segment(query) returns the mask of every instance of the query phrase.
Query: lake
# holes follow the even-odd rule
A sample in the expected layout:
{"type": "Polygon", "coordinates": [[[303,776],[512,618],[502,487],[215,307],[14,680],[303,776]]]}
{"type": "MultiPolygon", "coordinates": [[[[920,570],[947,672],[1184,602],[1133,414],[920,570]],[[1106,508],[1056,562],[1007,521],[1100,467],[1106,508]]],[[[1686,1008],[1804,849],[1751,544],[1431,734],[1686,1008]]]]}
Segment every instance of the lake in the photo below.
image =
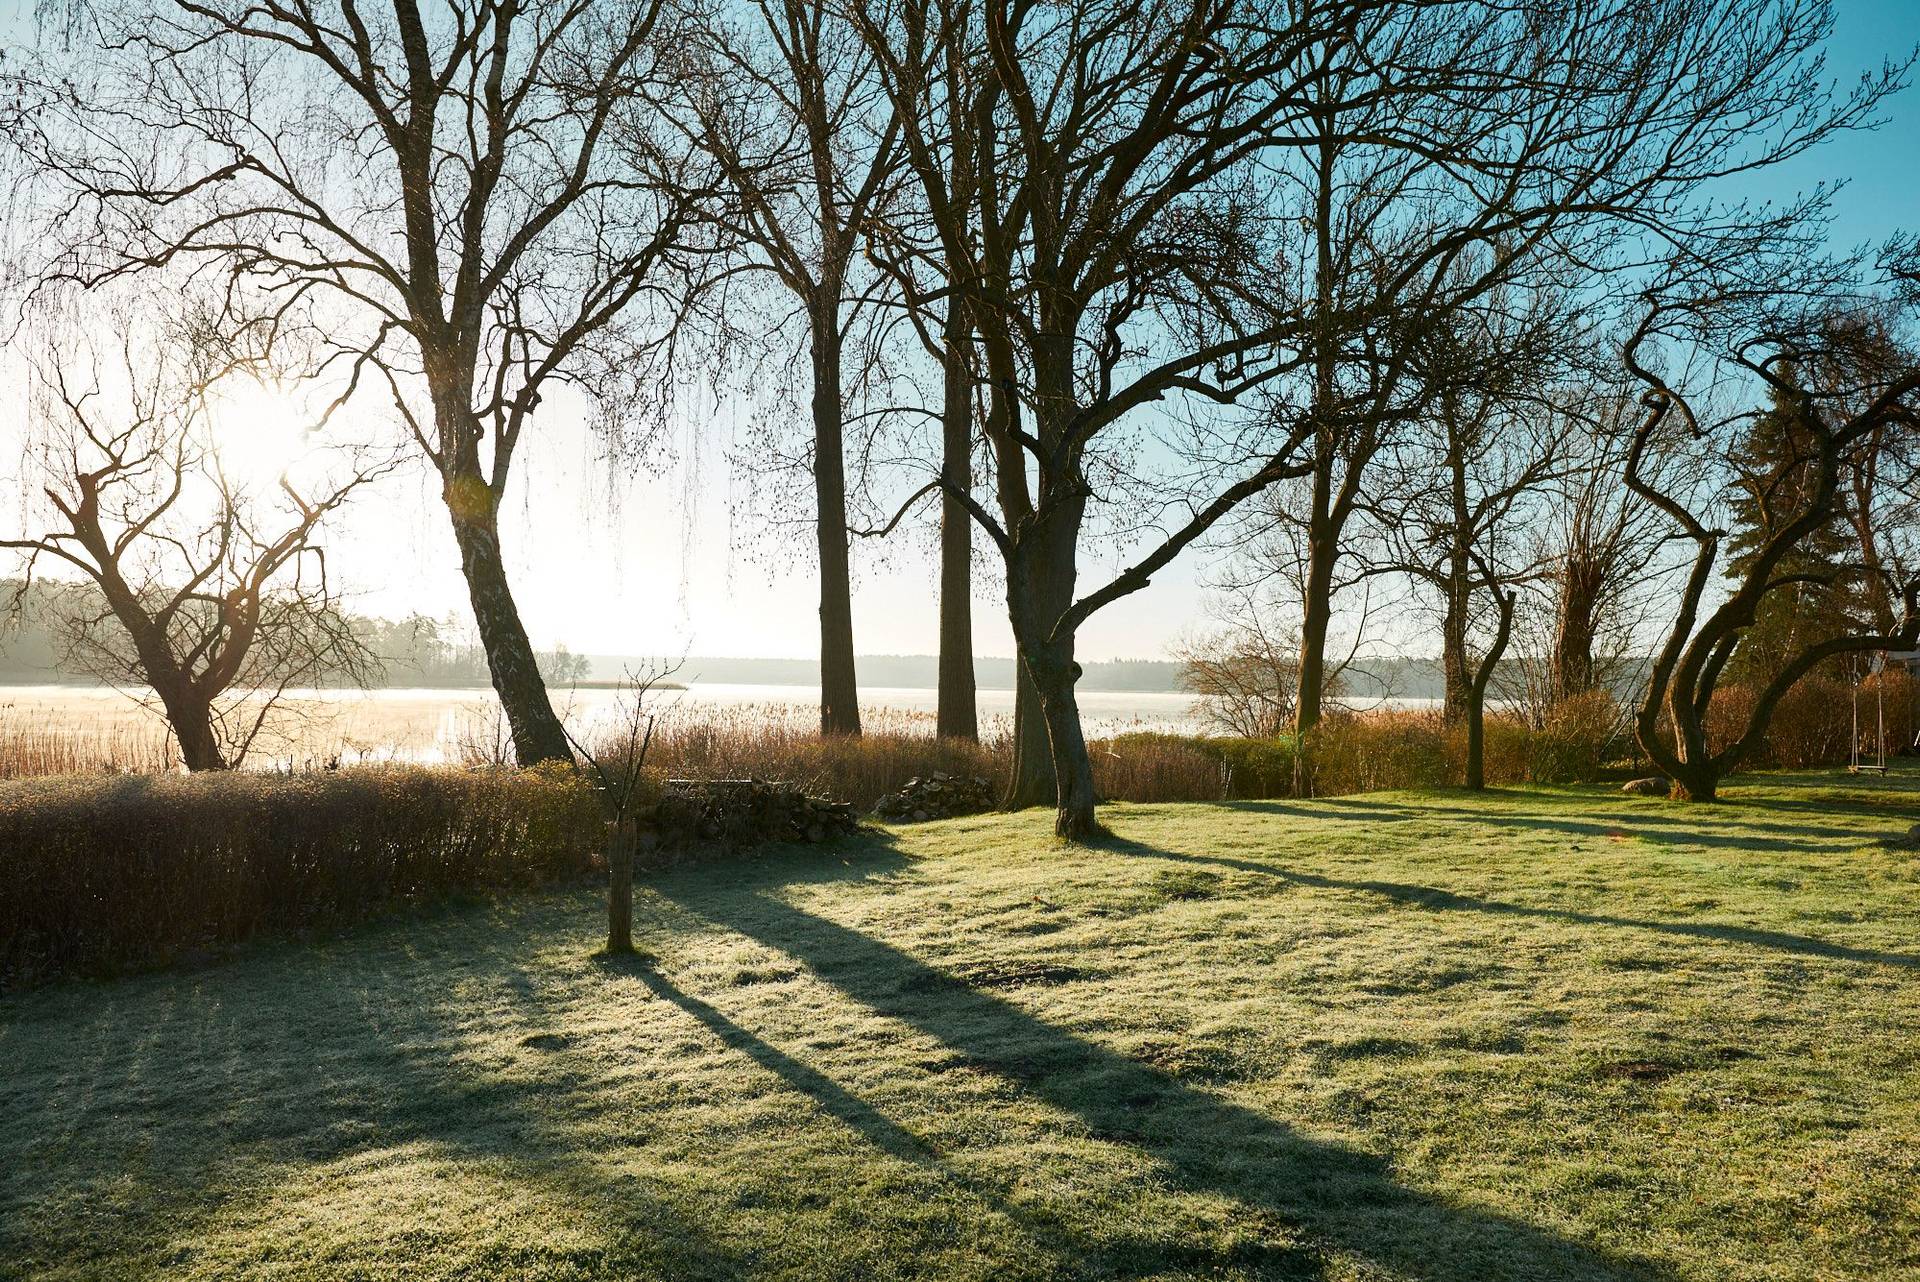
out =
{"type": "MultiPolygon", "coordinates": [[[[498,752],[504,729],[497,701],[490,689],[386,688],[373,690],[305,689],[288,691],[252,755],[254,763],[395,760],[438,762],[485,759],[498,752]]],[[[69,685],[0,686],[0,736],[14,740],[79,741],[130,765],[160,751],[165,730],[158,716],[143,709],[130,694],[112,688],[69,685]]],[[[803,730],[817,724],[819,688],[806,686],[696,682],[654,695],[662,719],[732,720],[741,718],[803,730]]],[[[1109,735],[1130,730],[1196,731],[1192,696],[1184,693],[1082,691],[1079,702],[1089,735],[1109,735]]],[[[872,687],[861,690],[864,724],[875,730],[933,733],[937,694],[932,688],[872,687]]],[[[588,736],[607,724],[621,694],[613,689],[553,689],[555,708],[576,733],[588,736]]],[[[1011,729],[1014,695],[1012,690],[982,689],[977,697],[982,733],[989,736],[1011,729]]]]}

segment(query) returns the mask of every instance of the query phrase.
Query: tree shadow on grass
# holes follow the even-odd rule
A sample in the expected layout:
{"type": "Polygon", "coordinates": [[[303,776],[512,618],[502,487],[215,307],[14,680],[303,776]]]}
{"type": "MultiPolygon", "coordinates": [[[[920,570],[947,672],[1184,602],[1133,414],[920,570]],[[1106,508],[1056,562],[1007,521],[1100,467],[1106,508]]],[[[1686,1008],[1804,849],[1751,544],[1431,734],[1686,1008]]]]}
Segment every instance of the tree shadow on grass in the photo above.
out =
{"type": "MultiPolygon", "coordinates": [[[[1263,1277],[1323,1277],[1333,1256],[1432,1282],[1491,1282],[1495,1279],[1660,1279],[1669,1276],[1652,1265],[1608,1255],[1517,1220],[1424,1195],[1402,1184],[1383,1158],[1301,1135],[1285,1125],[1065,1030],[879,939],[805,911],[750,885],[710,894],[677,884],[661,889],[682,909],[795,958],[850,999],[941,1041],[973,1072],[995,1075],[1033,1098],[1078,1118],[1096,1138],[1134,1148],[1154,1159],[1174,1188],[1235,1199],[1255,1224],[1277,1219],[1305,1239],[1271,1243],[1258,1259],[1167,1259],[1168,1245],[1129,1238],[1122,1227],[1101,1241],[1078,1240],[1070,1246],[1101,1277],[1149,1276],[1168,1269],[1241,1267],[1263,1277]]],[[[870,1106],[741,1030],[722,1034],[888,1152],[915,1142],[870,1106]]],[[[684,1007],[711,1028],[721,1017],[698,1002],[684,1007]]]]}
{"type": "MultiPolygon", "coordinates": [[[[1450,806],[1366,799],[1340,799],[1337,804],[1363,812],[1342,817],[1395,821],[1411,819],[1452,820],[1460,823],[1533,831],[1555,831],[1574,836],[1600,838],[1636,837],[1665,845],[1696,845],[1717,848],[1804,853],[1831,853],[1835,841],[1864,842],[1872,836],[1859,829],[1792,823],[1793,838],[1758,835],[1747,829],[1729,829],[1723,812],[1708,808],[1677,813],[1658,812],[1643,805],[1623,806],[1617,818],[1604,820],[1574,818],[1552,813],[1505,813],[1476,808],[1470,804],[1450,806]]],[[[1538,794],[1489,792],[1485,799],[1540,801],[1538,794]]],[[[1831,804],[1822,812],[1831,817],[1831,804]]],[[[1761,804],[1742,801],[1741,806],[1761,804]]]]}
{"type": "Polygon", "coordinates": [[[1231,868],[1304,886],[1376,895],[1405,906],[1441,911],[1458,911],[1528,917],[1574,924],[1642,930],[1682,937],[1748,945],[1803,956],[1920,970],[1920,955],[1859,948],[1792,933],[1732,925],[1654,920],[1551,907],[1519,904],[1430,886],[1370,879],[1345,879],[1309,873],[1259,861],[1226,856],[1190,855],[1118,837],[1102,842],[1102,848],[1180,863],[1231,868]]]}
{"type": "Polygon", "coordinates": [[[10,1032],[65,1042],[38,1054],[38,1072],[9,1082],[14,1124],[0,1129],[0,1248],[14,1264],[93,1262],[75,1276],[159,1276],[213,1268],[225,1275],[263,1265],[244,1253],[263,1249],[299,1274],[448,1272],[449,1256],[470,1276],[661,1276],[679,1279],[735,1278],[751,1271],[690,1209],[629,1180],[612,1185],[596,1160],[606,1135],[582,1129],[614,1102],[591,1066],[563,1052],[544,1056],[532,1071],[470,1054],[483,1025],[466,1006],[466,985],[483,985],[494,1002],[488,1014],[513,1026],[553,1027],[548,992],[522,969],[528,933],[552,929],[556,906],[546,900],[491,910],[470,906],[419,921],[362,926],[353,945],[318,956],[289,944],[197,975],[163,975],[33,997],[30,1021],[10,1032]],[[453,1215],[464,1203],[489,1212],[532,1192],[531,1205],[561,1208],[572,1223],[559,1237],[504,1235],[453,1238],[433,1213],[416,1220],[420,1198],[453,1215]],[[358,1208],[339,1220],[334,1204],[358,1208]]]}

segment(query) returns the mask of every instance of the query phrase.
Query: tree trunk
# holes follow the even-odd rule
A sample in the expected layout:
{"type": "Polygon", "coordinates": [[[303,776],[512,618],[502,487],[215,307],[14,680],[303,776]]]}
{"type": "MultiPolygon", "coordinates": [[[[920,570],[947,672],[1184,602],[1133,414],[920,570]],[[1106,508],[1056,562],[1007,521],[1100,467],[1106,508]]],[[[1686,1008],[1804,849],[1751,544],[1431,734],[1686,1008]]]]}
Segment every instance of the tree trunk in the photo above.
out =
{"type": "Polygon", "coordinates": [[[1456,592],[1449,590],[1445,617],[1442,623],[1443,640],[1442,663],[1444,684],[1443,719],[1452,724],[1470,715],[1472,702],[1466,645],[1466,611],[1456,592]]]}
{"type": "Polygon", "coordinates": [[[1057,836],[1069,840],[1086,840],[1105,833],[1095,817],[1096,800],[1090,759],[1073,689],[1081,671],[1074,657],[1074,633],[1059,624],[1073,602],[1076,579],[1076,556],[1083,505],[1079,499],[1058,499],[1047,519],[1028,529],[1008,566],[1010,618],[1023,672],[1031,679],[1046,737],[1046,756],[1053,778],[1057,836]]]}
{"type": "MultiPolygon", "coordinates": [[[[972,649],[971,598],[971,516],[958,497],[944,492],[941,511],[938,687],[936,731],[940,737],[978,740],[976,684],[972,649]]],[[[949,306],[943,339],[945,344],[942,472],[949,486],[970,488],[972,473],[972,392],[965,332],[958,305],[949,306]]]]}
{"type": "Polygon", "coordinates": [[[1596,627],[1598,580],[1604,570],[1586,558],[1569,556],[1561,574],[1549,685],[1554,698],[1563,701],[1591,691],[1596,683],[1593,649],[1596,627]]]}
{"type": "Polygon", "coordinates": [[[1717,800],[1717,786],[1721,771],[1714,761],[1703,718],[1696,717],[1683,691],[1688,685],[1676,684],[1668,696],[1668,716],[1674,735],[1674,750],[1669,760],[1660,763],[1667,771],[1672,782],[1669,794],[1676,800],[1711,802],[1717,800]]]}
{"type": "Polygon", "coordinates": [[[608,865],[609,869],[608,898],[608,932],[606,950],[609,954],[631,954],[634,950],[632,942],[632,884],[637,833],[637,823],[629,817],[609,823],[608,865]]]}
{"type": "Polygon", "coordinates": [[[838,295],[836,290],[831,305],[816,307],[812,327],[812,361],[813,473],[815,482],[817,547],[820,577],[820,637],[821,731],[827,735],[858,735],[861,731],[854,656],[845,479],[838,295]]]}
{"type": "Polygon", "coordinates": [[[1477,791],[1486,787],[1484,764],[1484,714],[1486,693],[1493,673],[1509,642],[1518,593],[1509,593],[1499,598],[1499,620],[1496,633],[1487,652],[1473,673],[1466,692],[1466,707],[1467,739],[1464,783],[1467,789],[1477,791]]]}
{"type": "Polygon", "coordinates": [[[1308,796],[1312,787],[1311,734],[1322,718],[1325,689],[1325,652],[1330,621],[1332,580],[1338,545],[1323,510],[1323,476],[1316,475],[1314,486],[1314,509],[1308,530],[1308,575],[1302,603],[1301,643],[1294,725],[1296,737],[1294,746],[1292,791],[1294,796],[1308,796]]]}
{"type": "Polygon", "coordinates": [[[1322,478],[1315,476],[1315,510],[1310,519],[1308,535],[1308,574],[1302,604],[1303,608],[1295,731],[1303,735],[1312,730],[1322,717],[1325,688],[1325,649],[1330,622],[1332,581],[1337,551],[1336,539],[1321,509],[1322,478]]]}
{"type": "Polygon", "coordinates": [[[1096,817],[1096,796],[1090,760],[1073,690],[1082,669],[1073,659],[1071,639],[1065,642],[1043,645],[1022,661],[1033,672],[1045,718],[1056,782],[1056,837],[1071,841],[1086,841],[1108,834],[1096,817]]]}
{"type": "MultiPolygon", "coordinates": [[[[1072,542],[1062,548],[1063,537],[1056,531],[1045,532],[1029,531],[1016,555],[1008,559],[1007,573],[1009,617],[1017,648],[1014,763],[1010,785],[1003,807],[1010,810],[1058,802],[1062,787],[1053,735],[1045,679],[1032,669],[1031,656],[1041,653],[1055,622],[1072,604],[1075,575],[1072,542]]],[[[1056,512],[1054,525],[1069,527],[1068,539],[1077,536],[1077,525],[1056,512]]],[[[1071,640],[1067,644],[1067,664],[1072,664],[1071,640]]]]}
{"type": "Polygon", "coordinates": [[[1057,787],[1051,752],[1050,737],[1040,696],[1022,658],[1016,656],[1016,691],[1013,736],[1013,762],[1008,787],[1001,804],[1001,809],[1013,811],[1051,803],[1057,799],[1057,787]]]}
{"type": "Polygon", "coordinates": [[[210,702],[193,694],[177,691],[160,691],[160,698],[169,723],[180,746],[182,763],[191,772],[228,770],[229,764],[221,751],[213,728],[210,702]]]}
{"type": "Polygon", "coordinates": [[[492,492],[477,474],[465,474],[446,482],[445,497],[480,640],[489,665],[490,676],[512,734],[517,762],[524,767],[547,761],[572,761],[572,753],[561,724],[553,710],[537,661],[509,585],[500,546],[492,492]]]}
{"type": "Polygon", "coordinates": [[[1708,767],[1675,772],[1672,777],[1669,797],[1675,800],[1708,803],[1717,802],[1718,775],[1708,767]]]}

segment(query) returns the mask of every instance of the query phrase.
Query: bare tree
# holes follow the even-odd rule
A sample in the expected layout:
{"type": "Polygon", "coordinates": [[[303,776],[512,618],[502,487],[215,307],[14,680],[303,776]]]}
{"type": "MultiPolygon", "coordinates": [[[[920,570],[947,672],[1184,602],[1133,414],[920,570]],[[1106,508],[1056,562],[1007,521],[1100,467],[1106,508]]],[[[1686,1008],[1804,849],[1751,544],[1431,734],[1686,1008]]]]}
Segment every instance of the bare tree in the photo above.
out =
{"type": "Polygon", "coordinates": [[[1393,553],[1390,570],[1407,576],[1438,598],[1445,716],[1467,726],[1464,784],[1475,791],[1484,787],[1484,723],[1487,688],[1511,638],[1520,585],[1540,573],[1515,531],[1530,518],[1540,492],[1564,467],[1567,419],[1555,411],[1543,377],[1554,372],[1543,364],[1568,320],[1557,309],[1540,308],[1441,336],[1424,361],[1431,400],[1429,419],[1401,452],[1392,471],[1399,483],[1373,502],[1393,553]],[[1487,638],[1479,656],[1472,653],[1476,633],[1487,638]]]}
{"type": "Polygon", "coordinates": [[[735,232],[754,252],[753,266],[763,269],[797,305],[806,333],[811,433],[807,466],[812,475],[815,541],[820,583],[821,727],[825,734],[858,734],[860,726],[852,621],[845,435],[849,328],[860,321],[860,251],[872,220],[891,195],[899,155],[890,105],[873,72],[872,59],[855,26],[830,6],[799,0],[748,0],[736,21],[721,20],[702,38],[703,60],[712,70],[695,95],[694,144],[713,157],[729,185],[738,211],[735,232]]]}
{"type": "Polygon", "coordinates": [[[79,335],[68,332],[34,372],[38,445],[27,458],[43,489],[50,520],[44,532],[0,541],[27,558],[13,601],[17,607],[45,563],[79,573],[84,584],[56,593],[52,621],[70,664],[111,685],[145,687],[166,718],[189,770],[224,769],[242,762],[288,688],[344,677],[364,684],[378,665],[337,605],[319,538],[321,523],[388,465],[362,457],[305,481],[282,475],[267,483],[236,476],[221,457],[222,442],[211,429],[209,406],[230,383],[255,377],[247,370],[222,369],[201,354],[124,338],[115,368],[107,369],[79,335]]]}
{"type": "MultiPolygon", "coordinates": [[[[1060,836],[1097,833],[1091,775],[1073,693],[1075,632],[1092,612],[1133,591],[1250,497],[1297,470],[1316,478],[1315,511],[1336,514],[1378,439],[1416,410],[1415,339],[1493,290],[1540,270],[1582,284],[1649,230],[1703,252],[1746,233],[1741,218],[1692,200],[1711,181],[1796,154],[1834,129],[1862,122],[1899,77],[1891,72],[1836,102],[1821,83],[1818,50],[1831,14],[1802,0],[1664,0],[1635,6],[1580,0],[1546,9],[1382,1],[1367,4],[1080,0],[1065,4],[904,0],[894,9],[868,8],[867,32],[898,114],[912,168],[954,274],[946,288],[968,298],[989,381],[1006,406],[986,423],[997,513],[964,496],[1006,563],[1010,621],[1049,728],[1060,836]],[[1077,553],[1094,508],[1145,549],[1127,570],[1087,592],[1079,590],[1077,553]],[[1147,475],[1147,437],[1171,421],[1187,433],[1186,473],[1147,475]],[[956,199],[945,150],[957,108],[975,159],[967,199],[956,199]],[[948,59],[971,91],[955,102],[943,89],[948,59]],[[1262,396],[1263,416],[1225,410],[1262,396]]],[[[1299,724],[1318,715],[1318,652],[1310,619],[1303,638],[1299,724]]]]}
{"type": "Polygon", "coordinates": [[[1823,84],[1819,49],[1832,18],[1825,5],[1794,0],[1670,0],[1625,7],[1581,0],[1546,11],[1488,6],[1371,5],[1350,34],[1332,32],[1316,50],[1318,75],[1303,87],[1306,122],[1290,178],[1305,233],[1299,306],[1314,319],[1307,407],[1311,424],[1312,478],[1297,518],[1304,531],[1307,574],[1297,726],[1309,731],[1319,717],[1327,628],[1349,524],[1365,505],[1368,472],[1418,415],[1417,373],[1406,357],[1423,334],[1515,280],[1543,272],[1566,286],[1614,258],[1624,267],[1639,258],[1638,238],[1682,242],[1709,256],[1743,240],[1745,221],[1697,197],[1712,182],[1797,155],[1835,129],[1868,122],[1874,105],[1900,79],[1894,69],[1836,101],[1823,84]],[[1471,95],[1448,95],[1439,85],[1470,81],[1482,87],[1471,95]]]}
{"type": "MultiPolygon", "coordinates": [[[[1863,652],[1912,649],[1920,639],[1920,574],[1895,585],[1902,615],[1892,630],[1867,629],[1803,641],[1781,658],[1734,738],[1716,748],[1708,739],[1707,717],[1721,674],[1766,600],[1810,581],[1827,588],[1844,567],[1811,571],[1784,569],[1801,543],[1832,523],[1838,511],[1844,472],[1861,443],[1887,428],[1910,433],[1920,428],[1920,363],[1858,362],[1828,315],[1795,315],[1791,272],[1746,273],[1732,284],[1700,288],[1701,268],[1686,263],[1668,292],[1656,296],[1624,348],[1626,366],[1645,386],[1645,414],[1626,461],[1625,483],[1662,513],[1694,548],[1678,610],[1654,662],[1635,724],[1643,750],[1670,776],[1676,799],[1715,801],[1720,780],[1750,754],[1764,735],[1776,704],[1799,679],[1830,658],[1863,652]],[[1748,474],[1729,441],[1749,413],[1719,414],[1697,403],[1658,357],[1662,346],[1703,346],[1791,409],[1811,455],[1801,461],[1801,482],[1788,491],[1718,607],[1707,609],[1706,593],[1720,564],[1725,531],[1712,524],[1719,507],[1711,498],[1738,489],[1757,494],[1775,489],[1768,477],[1748,474]],[[1648,475],[1644,459],[1670,417],[1709,452],[1707,498],[1691,496],[1648,475]],[[1671,744],[1661,733],[1663,718],[1672,734],[1671,744]]],[[[1799,288],[1798,297],[1839,298],[1847,294],[1844,277],[1815,277],[1799,288]]]]}
{"type": "Polygon", "coordinates": [[[646,771],[657,715],[652,697],[682,666],[678,663],[627,673],[614,704],[615,720],[596,751],[585,740],[568,732],[569,743],[585,763],[602,808],[608,832],[608,931],[605,951],[610,955],[632,955],[632,884],[641,823],[651,817],[646,771]]]}
{"type": "Polygon", "coordinates": [[[687,274],[712,244],[704,220],[714,184],[669,145],[645,105],[675,73],[676,12],[660,0],[446,0],[426,8],[411,0],[366,7],[183,2],[98,6],[97,40],[11,77],[19,136],[45,185],[45,233],[57,250],[41,279],[92,286],[169,264],[218,268],[238,293],[275,298],[281,327],[306,325],[332,342],[324,364],[346,368],[346,396],[367,379],[384,387],[421,454],[435,467],[492,677],[521,761],[572,760],[509,584],[498,519],[517,455],[551,386],[573,384],[624,434],[662,402],[642,353],[662,332],[643,323],[685,298],[687,274]]]}
{"type": "Polygon", "coordinates": [[[1559,483],[1547,489],[1538,553],[1545,565],[1550,598],[1542,653],[1546,661],[1539,680],[1542,708],[1600,689],[1611,691],[1627,682],[1642,617],[1648,609],[1644,591],[1664,574],[1661,552],[1667,534],[1655,509],[1619,481],[1637,420],[1632,399],[1622,389],[1608,388],[1569,409],[1586,428],[1573,436],[1571,457],[1559,483]]]}
{"type": "MultiPolygon", "coordinates": [[[[868,32],[902,122],[903,139],[953,278],[945,287],[968,302],[993,399],[986,421],[997,512],[948,484],[992,540],[1006,564],[1010,620],[1047,729],[1061,837],[1080,838],[1098,833],[1091,772],[1074,695],[1074,634],[1092,611],[1139,588],[1234,505],[1281,475],[1287,450],[1266,431],[1233,435],[1217,492],[1184,491],[1172,530],[1155,528],[1147,553],[1113,580],[1076,600],[1077,556],[1095,480],[1114,479],[1107,448],[1131,410],[1169,396],[1226,403],[1277,374],[1266,313],[1253,296],[1256,222],[1247,203],[1251,159],[1288,109],[1264,79],[1288,71],[1302,33],[1243,26],[1213,6],[1082,3],[1046,8],[1025,4],[903,5],[888,24],[869,19],[868,32]],[[948,148],[963,132],[974,161],[970,173],[951,163],[948,148]],[[957,80],[970,90],[956,103],[944,88],[957,80]]],[[[1157,505],[1122,517],[1137,529],[1157,526],[1157,505]]]]}
{"type": "Polygon", "coordinates": [[[1286,732],[1292,722],[1297,670],[1298,638],[1280,625],[1282,614],[1271,600],[1252,590],[1231,593],[1215,610],[1215,626],[1175,647],[1173,656],[1181,663],[1180,685],[1195,694],[1202,722],[1218,733],[1247,738],[1275,738],[1286,732]]]}

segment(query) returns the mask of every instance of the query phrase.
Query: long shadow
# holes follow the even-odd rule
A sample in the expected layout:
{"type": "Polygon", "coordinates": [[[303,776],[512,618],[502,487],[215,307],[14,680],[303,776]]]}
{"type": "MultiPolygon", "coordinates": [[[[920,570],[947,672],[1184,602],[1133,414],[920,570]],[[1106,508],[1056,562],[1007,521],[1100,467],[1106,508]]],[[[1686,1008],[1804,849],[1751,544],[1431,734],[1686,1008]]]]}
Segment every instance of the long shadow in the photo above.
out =
{"type": "Polygon", "coordinates": [[[1315,820],[1389,822],[1410,820],[1418,817],[1412,814],[1389,813],[1384,809],[1378,813],[1348,814],[1343,809],[1353,804],[1346,798],[1316,799],[1307,803],[1271,798],[1240,798],[1207,803],[1224,810],[1315,820]]]}
{"type": "MultiPolygon", "coordinates": [[[[1537,831],[1556,831],[1578,836],[1601,837],[1631,835],[1666,844],[1689,844],[1720,848],[1783,851],[1802,853],[1831,853],[1832,843],[1757,835],[1744,831],[1713,831],[1714,814],[1665,815],[1638,809],[1624,809],[1613,822],[1589,821],[1539,813],[1517,814],[1490,813],[1465,806],[1453,807],[1344,798],[1342,805],[1373,812],[1365,817],[1386,821],[1416,818],[1449,819],[1463,823],[1537,831]]],[[[1860,842],[1872,839],[1870,834],[1858,829],[1796,824],[1792,827],[1802,837],[1860,842]]],[[[1831,816],[1831,804],[1821,812],[1831,816]]],[[[1760,804],[1741,801],[1742,806],[1760,804]]]]}
{"type": "MultiPolygon", "coordinates": [[[[1661,1279],[1671,1276],[1653,1266],[1596,1251],[1517,1220],[1428,1197],[1403,1185],[1380,1157],[1303,1136],[1263,1114],[1230,1102],[1037,1018],[1017,1005],[979,989],[893,946],[772,897],[751,892],[686,895],[675,899],[680,908],[786,953],[869,1009],[935,1037],[960,1055],[972,1071],[994,1074],[1055,1108],[1075,1116],[1098,1138],[1135,1147],[1155,1159],[1173,1186],[1236,1199],[1255,1217],[1277,1217],[1305,1235],[1302,1245],[1273,1244],[1265,1258],[1237,1262],[1264,1277],[1321,1277],[1334,1251],[1432,1282],[1484,1282],[1491,1279],[1661,1279]]],[[[1102,1262],[1095,1277],[1138,1276],[1164,1270],[1168,1260],[1129,1260],[1122,1242],[1119,1257],[1102,1262]]],[[[826,1090],[826,1107],[844,1111],[843,1091],[826,1090]]],[[[803,1086],[815,1076],[809,1071],[788,1079],[803,1086]]]]}
{"type": "MultiPolygon", "coordinates": [[[[1568,795],[1569,802],[1614,802],[1620,806],[1618,824],[1600,826],[1604,835],[1644,827],[1668,827],[1686,835],[1686,841],[1713,846],[1747,846],[1823,852],[1833,847],[1737,833],[1714,833],[1707,825],[1729,823],[1748,810],[1833,819],[1837,808],[1854,808],[1862,819],[1920,818],[1920,793],[1903,789],[1860,789],[1831,800],[1799,800],[1785,796],[1747,796],[1741,787],[1732,787],[1717,805],[1656,810],[1646,802],[1603,793],[1594,796],[1568,795]]],[[[1489,816],[1466,806],[1435,806],[1338,795],[1320,803],[1365,812],[1383,821],[1429,816],[1481,823],[1525,825],[1536,816],[1489,816]]],[[[1861,829],[1792,821],[1793,832],[1802,837],[1829,837],[1835,841],[1869,841],[1875,836],[1861,829]]],[[[1546,805],[1558,801],[1557,796],[1492,789],[1485,795],[1546,805]]],[[[1539,818],[1538,828],[1579,822],[1575,819],[1539,818]]]]}
{"type": "Polygon", "coordinates": [[[1423,908],[1533,917],[1570,923],[1634,929],[1699,939],[1745,944],[1799,955],[1915,969],[1920,967],[1920,956],[1852,947],[1801,935],[1749,927],[1652,920],[1520,904],[1465,894],[1437,887],[1377,880],[1334,878],[1228,856],[1203,856],[1180,853],[1126,839],[1113,839],[1101,844],[1106,848],[1176,862],[1227,867],[1305,886],[1379,895],[1405,905],[1423,908]]]}
{"type": "Polygon", "coordinates": [[[1837,805],[1856,807],[1876,819],[1886,817],[1920,819],[1920,795],[1907,788],[1869,788],[1848,790],[1843,800],[1804,800],[1774,797],[1752,797],[1735,787],[1722,804],[1787,814],[1815,814],[1831,816],[1837,805]]]}
{"type": "MultiPolygon", "coordinates": [[[[17,1190],[0,1177],[0,1243],[14,1259],[51,1248],[125,1265],[203,1238],[229,1214],[270,1206],[307,1170],[372,1152],[418,1148],[422,1157],[523,1187],[586,1212],[602,1240],[575,1247],[562,1243],[547,1264],[568,1275],[605,1257],[625,1259],[634,1270],[677,1278],[733,1278],[752,1272],[746,1261],[688,1213],[630,1181],[611,1187],[568,1121],[592,1108],[600,1085],[593,1069],[562,1052],[530,1083],[461,1061],[463,999],[448,988],[445,956],[458,955],[456,980],[491,984],[506,1000],[509,1019],[551,1028],[556,1015],[513,947],[524,935],[470,909],[435,921],[437,939],[424,956],[412,952],[405,924],[366,927],[370,947],[291,971],[292,957],[227,970],[205,990],[191,977],[154,976],[130,981],[162,1015],[139,1028],[142,1049],[95,1056],[76,1044],[66,1057],[87,1068],[58,1078],[59,1095],[14,1094],[17,1107],[39,1106],[44,1158],[0,1151],[0,1169],[19,1161],[17,1190]],[[84,1189],[85,1197],[59,1200],[98,1217],[100,1201],[127,1200],[128,1211],[113,1217],[118,1237],[102,1241],[90,1218],[71,1223],[48,1207],[9,1224],[8,1193],[84,1189]]],[[[541,1258],[517,1241],[469,1262],[478,1277],[521,1270],[541,1258]]],[[[368,1250],[409,1226],[366,1223],[368,1250]]],[[[356,1262],[350,1244],[335,1241],[343,1266],[356,1262]]]]}
{"type": "Polygon", "coordinates": [[[1254,1268],[1259,1277],[1314,1279],[1323,1273],[1316,1253],[1291,1245],[1243,1244],[1216,1250],[1200,1243],[1171,1244],[1131,1238],[1121,1231],[1096,1238],[1039,1202],[1015,1203],[1001,1186],[949,1164],[934,1147],[823,1072],[799,1060],[733,1020],[707,1002],[683,990],[659,971],[635,969],[634,973],[657,996],[676,1005],[728,1046],[778,1076],[788,1087],[813,1099],[826,1113],[851,1128],[875,1148],[899,1160],[910,1162],[941,1184],[979,1200],[1019,1228],[1032,1245],[1056,1260],[1078,1262],[1082,1272],[1109,1282],[1160,1275],[1170,1268],[1204,1269],[1254,1268]]]}
{"type": "Polygon", "coordinates": [[[824,1111],[861,1133],[871,1144],[892,1156],[924,1165],[937,1163],[937,1154],[916,1136],[822,1072],[792,1056],[728,1018],[715,1007],[675,985],[666,976],[648,966],[634,966],[631,972],[656,995],[679,1007],[716,1036],[724,1045],[747,1056],[800,1092],[812,1097],[824,1111]]]}

